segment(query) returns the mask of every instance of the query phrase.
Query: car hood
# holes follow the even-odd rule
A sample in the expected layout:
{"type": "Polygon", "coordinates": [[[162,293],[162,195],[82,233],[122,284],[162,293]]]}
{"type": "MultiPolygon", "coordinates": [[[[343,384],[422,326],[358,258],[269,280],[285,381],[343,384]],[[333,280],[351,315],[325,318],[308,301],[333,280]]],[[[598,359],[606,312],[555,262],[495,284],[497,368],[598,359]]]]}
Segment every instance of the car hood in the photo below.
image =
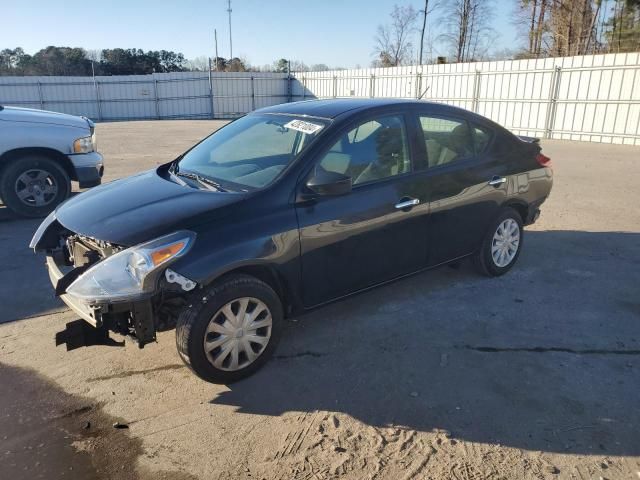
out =
{"type": "Polygon", "coordinates": [[[3,107],[0,111],[0,120],[20,122],[50,124],[68,126],[87,129],[94,124],[85,117],[76,116],[60,113],[41,110],[13,107],[3,107]]]}
{"type": "Polygon", "coordinates": [[[207,222],[222,215],[222,207],[241,201],[247,197],[246,193],[217,192],[197,189],[172,182],[160,175],[161,169],[149,171],[97,187],[71,198],[56,210],[55,216],[59,223],[69,230],[86,236],[124,246],[132,246],[179,229],[190,228],[207,222]]]}

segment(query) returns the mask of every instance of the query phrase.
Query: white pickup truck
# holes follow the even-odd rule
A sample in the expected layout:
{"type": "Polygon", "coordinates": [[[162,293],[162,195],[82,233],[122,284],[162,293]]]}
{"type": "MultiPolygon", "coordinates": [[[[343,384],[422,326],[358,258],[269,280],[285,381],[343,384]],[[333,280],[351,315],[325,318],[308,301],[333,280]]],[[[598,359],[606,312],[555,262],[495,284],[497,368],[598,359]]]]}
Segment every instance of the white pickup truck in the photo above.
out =
{"type": "Polygon", "coordinates": [[[94,123],[87,118],[52,112],[12,107],[0,106],[0,198],[7,207],[20,215],[32,217],[45,216],[69,196],[71,189],[71,180],[78,181],[80,188],[87,188],[100,184],[103,173],[103,157],[96,151],[95,130],[94,123]]]}

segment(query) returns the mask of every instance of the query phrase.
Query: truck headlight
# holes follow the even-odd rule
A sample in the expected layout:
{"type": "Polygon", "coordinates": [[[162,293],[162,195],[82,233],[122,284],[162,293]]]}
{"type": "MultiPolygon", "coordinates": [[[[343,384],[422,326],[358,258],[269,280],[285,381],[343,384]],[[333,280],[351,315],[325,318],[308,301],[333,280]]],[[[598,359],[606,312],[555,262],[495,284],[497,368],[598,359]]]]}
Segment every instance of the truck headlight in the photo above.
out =
{"type": "Polygon", "coordinates": [[[75,154],[90,153],[95,150],[95,134],[93,135],[76,139],[73,144],[73,150],[75,154]]]}
{"type": "Polygon", "coordinates": [[[188,252],[195,240],[195,233],[188,231],[179,231],[127,249],[101,261],[90,268],[76,279],[65,291],[86,303],[115,302],[126,301],[154,291],[156,287],[156,281],[160,270],[188,252]]]}

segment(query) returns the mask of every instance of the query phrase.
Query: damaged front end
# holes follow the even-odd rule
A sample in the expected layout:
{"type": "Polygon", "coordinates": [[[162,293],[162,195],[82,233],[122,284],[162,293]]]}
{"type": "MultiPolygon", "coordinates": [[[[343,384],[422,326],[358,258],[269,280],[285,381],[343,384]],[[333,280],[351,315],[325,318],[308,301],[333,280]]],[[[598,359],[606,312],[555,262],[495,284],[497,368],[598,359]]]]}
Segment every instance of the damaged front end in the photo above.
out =
{"type": "Polygon", "coordinates": [[[180,231],[131,247],[119,245],[82,235],[66,229],[52,214],[43,223],[37,231],[30,245],[35,251],[45,251],[47,256],[46,263],[55,292],[83,321],[67,324],[67,330],[56,334],[56,345],[65,343],[68,350],[92,344],[116,344],[109,337],[109,331],[134,338],[140,348],[156,340],[156,332],[174,328],[178,310],[185,304],[185,293],[195,288],[197,284],[168,268],[171,263],[188,252],[195,240],[195,233],[188,231],[180,231]]]}

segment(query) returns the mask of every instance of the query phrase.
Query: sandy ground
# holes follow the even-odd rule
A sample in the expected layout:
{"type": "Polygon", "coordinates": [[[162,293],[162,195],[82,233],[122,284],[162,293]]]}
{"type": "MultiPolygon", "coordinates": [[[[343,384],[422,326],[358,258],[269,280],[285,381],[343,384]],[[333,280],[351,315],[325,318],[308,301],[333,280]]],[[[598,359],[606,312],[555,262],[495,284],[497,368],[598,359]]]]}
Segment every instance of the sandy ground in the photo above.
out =
{"type": "MultiPolygon", "coordinates": [[[[138,350],[136,346],[83,348],[68,353],[54,346],[53,335],[75,317],[53,296],[41,257],[34,256],[26,246],[38,223],[0,212],[0,352],[0,478],[35,478],[362,479],[640,479],[640,305],[640,147],[548,141],[543,150],[553,158],[556,175],[554,189],[537,225],[529,227],[519,264],[505,277],[490,280],[477,276],[468,265],[425,273],[332,305],[289,322],[274,359],[255,376],[229,387],[202,383],[183,366],[175,350],[173,332],[161,333],[157,343],[138,350]],[[115,421],[128,426],[115,430],[115,421]]],[[[168,160],[221,124],[207,121],[170,121],[98,124],[98,142],[106,160],[106,180],[124,176],[168,160]]]]}

